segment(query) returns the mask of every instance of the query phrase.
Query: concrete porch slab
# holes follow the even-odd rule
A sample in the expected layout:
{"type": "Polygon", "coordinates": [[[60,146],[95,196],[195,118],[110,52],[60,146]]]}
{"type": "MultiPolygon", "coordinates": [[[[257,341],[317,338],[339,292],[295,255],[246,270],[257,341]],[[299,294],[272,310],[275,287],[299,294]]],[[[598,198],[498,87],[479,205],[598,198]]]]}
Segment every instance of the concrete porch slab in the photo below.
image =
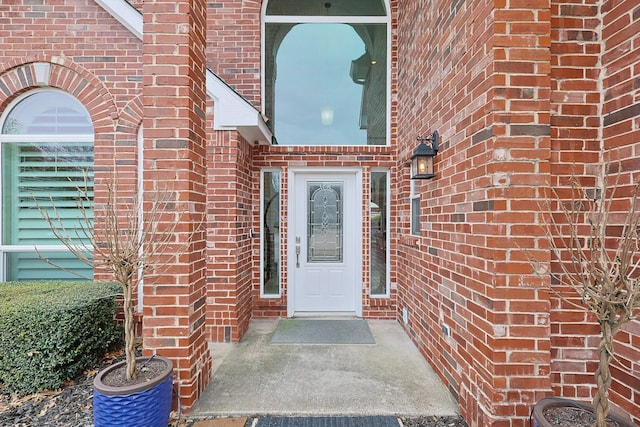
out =
{"type": "Polygon", "coordinates": [[[279,320],[253,320],[247,333],[239,344],[212,343],[211,348],[214,364],[211,382],[189,416],[194,418],[265,415],[403,415],[409,416],[430,415],[457,415],[457,403],[396,321],[369,320],[369,325],[377,343],[369,345],[270,344],[271,339],[279,320]]]}

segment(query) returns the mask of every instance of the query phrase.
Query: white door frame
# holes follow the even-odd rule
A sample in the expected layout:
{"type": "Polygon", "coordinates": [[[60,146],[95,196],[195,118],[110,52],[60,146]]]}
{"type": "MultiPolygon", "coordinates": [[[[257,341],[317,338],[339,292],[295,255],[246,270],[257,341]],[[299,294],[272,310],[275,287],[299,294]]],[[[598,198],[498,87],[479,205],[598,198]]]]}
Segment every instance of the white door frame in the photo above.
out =
{"type": "MultiPolygon", "coordinates": [[[[295,180],[297,176],[329,175],[333,173],[338,174],[351,174],[355,177],[356,207],[355,218],[352,218],[355,236],[360,236],[353,243],[355,270],[355,281],[354,304],[356,316],[362,317],[362,286],[362,250],[363,246],[362,239],[362,200],[363,196],[362,183],[362,168],[336,167],[322,167],[316,168],[297,167],[288,169],[288,216],[295,211],[294,207],[295,201],[295,180]]],[[[296,266],[295,243],[295,228],[293,218],[287,217],[287,245],[285,249],[287,254],[287,317],[293,317],[295,313],[295,286],[294,279],[296,266]]],[[[324,313],[329,315],[332,313],[324,313]]]]}

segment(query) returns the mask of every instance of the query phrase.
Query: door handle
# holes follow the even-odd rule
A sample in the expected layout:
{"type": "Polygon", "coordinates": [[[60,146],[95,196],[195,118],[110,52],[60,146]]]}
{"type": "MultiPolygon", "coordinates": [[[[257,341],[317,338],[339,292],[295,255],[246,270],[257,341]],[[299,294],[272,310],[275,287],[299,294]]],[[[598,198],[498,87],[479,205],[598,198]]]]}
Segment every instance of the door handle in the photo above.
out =
{"type": "Polygon", "coordinates": [[[299,258],[301,250],[300,241],[301,241],[300,237],[296,237],[296,249],[295,247],[296,255],[296,268],[300,268],[300,265],[299,258]]]}

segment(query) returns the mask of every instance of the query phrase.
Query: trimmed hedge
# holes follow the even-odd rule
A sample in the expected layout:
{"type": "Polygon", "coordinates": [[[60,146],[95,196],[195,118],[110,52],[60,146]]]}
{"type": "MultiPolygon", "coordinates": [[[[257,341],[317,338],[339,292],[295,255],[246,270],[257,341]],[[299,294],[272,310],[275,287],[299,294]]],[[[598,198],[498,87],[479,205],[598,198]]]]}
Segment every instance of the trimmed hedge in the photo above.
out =
{"type": "Polygon", "coordinates": [[[95,366],[98,359],[121,339],[121,328],[114,319],[117,310],[116,295],[122,291],[118,285],[93,282],[39,281],[35,282],[12,282],[0,283],[0,382],[4,384],[4,393],[17,393],[21,395],[38,392],[42,390],[59,388],[64,382],[77,377],[85,370],[95,366]]]}

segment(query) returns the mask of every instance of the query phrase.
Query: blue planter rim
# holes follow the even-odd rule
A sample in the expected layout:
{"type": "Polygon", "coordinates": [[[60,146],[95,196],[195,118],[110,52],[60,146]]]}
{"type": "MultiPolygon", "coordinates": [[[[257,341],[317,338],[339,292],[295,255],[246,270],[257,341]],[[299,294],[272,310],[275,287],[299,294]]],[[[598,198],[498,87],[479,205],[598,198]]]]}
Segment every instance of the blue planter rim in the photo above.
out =
{"type": "Polygon", "coordinates": [[[103,378],[110,373],[126,364],[126,361],[121,361],[106,368],[99,372],[94,379],[94,389],[98,391],[99,393],[107,395],[125,395],[142,392],[143,391],[152,388],[163,381],[172,374],[173,364],[171,360],[162,356],[156,355],[153,356],[136,358],[136,362],[140,364],[145,362],[152,358],[155,360],[163,361],[165,364],[165,369],[156,377],[150,381],[131,385],[125,385],[116,387],[107,385],[103,383],[103,378]]]}

